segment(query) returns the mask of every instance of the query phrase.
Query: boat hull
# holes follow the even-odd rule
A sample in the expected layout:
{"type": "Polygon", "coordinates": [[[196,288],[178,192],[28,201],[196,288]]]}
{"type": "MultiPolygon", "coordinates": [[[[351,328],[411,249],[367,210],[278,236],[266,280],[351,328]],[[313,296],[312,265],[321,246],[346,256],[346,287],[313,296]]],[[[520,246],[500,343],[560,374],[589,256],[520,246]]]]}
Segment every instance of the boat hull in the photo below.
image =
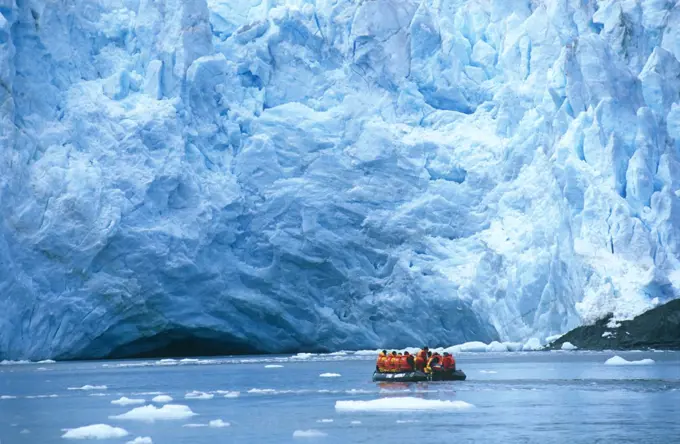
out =
{"type": "Polygon", "coordinates": [[[413,382],[436,381],[450,381],[465,380],[466,376],[464,372],[460,370],[456,370],[452,372],[434,372],[430,374],[418,371],[406,372],[385,373],[379,372],[374,372],[372,380],[375,382],[413,382]]]}

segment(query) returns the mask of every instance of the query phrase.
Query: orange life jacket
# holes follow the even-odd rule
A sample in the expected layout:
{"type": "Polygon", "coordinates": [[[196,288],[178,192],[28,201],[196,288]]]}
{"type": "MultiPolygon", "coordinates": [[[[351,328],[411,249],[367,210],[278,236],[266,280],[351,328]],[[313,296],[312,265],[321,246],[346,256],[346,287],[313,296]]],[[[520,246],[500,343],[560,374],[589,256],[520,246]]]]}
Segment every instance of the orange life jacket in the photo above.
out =
{"type": "Polygon", "coordinates": [[[408,355],[404,355],[399,357],[400,358],[399,363],[399,370],[403,372],[404,371],[412,371],[411,366],[408,361],[408,355]]]}
{"type": "Polygon", "coordinates": [[[455,359],[450,355],[448,356],[444,356],[441,362],[442,366],[446,371],[455,367],[455,359]]]}
{"type": "Polygon", "coordinates": [[[417,354],[415,360],[415,365],[416,369],[421,371],[425,368],[427,360],[427,354],[424,350],[420,350],[417,354]]]}
{"type": "Polygon", "coordinates": [[[399,365],[399,357],[396,355],[391,355],[388,359],[388,365],[387,367],[389,372],[394,372],[398,371],[399,365]]]}
{"type": "Polygon", "coordinates": [[[376,363],[378,370],[383,372],[385,371],[386,363],[387,356],[381,353],[378,357],[376,363]]]}

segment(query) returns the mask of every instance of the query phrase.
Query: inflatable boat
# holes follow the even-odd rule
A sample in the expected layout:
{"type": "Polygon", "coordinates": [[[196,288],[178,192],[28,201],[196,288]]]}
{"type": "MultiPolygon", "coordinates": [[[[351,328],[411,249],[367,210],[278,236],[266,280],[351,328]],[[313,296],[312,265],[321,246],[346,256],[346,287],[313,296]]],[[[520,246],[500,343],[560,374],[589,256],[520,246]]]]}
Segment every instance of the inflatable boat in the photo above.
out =
{"type": "Polygon", "coordinates": [[[466,379],[466,374],[461,370],[454,370],[456,371],[438,372],[434,372],[430,374],[419,371],[388,373],[374,371],[372,380],[375,382],[413,382],[436,381],[461,381],[466,379]]]}

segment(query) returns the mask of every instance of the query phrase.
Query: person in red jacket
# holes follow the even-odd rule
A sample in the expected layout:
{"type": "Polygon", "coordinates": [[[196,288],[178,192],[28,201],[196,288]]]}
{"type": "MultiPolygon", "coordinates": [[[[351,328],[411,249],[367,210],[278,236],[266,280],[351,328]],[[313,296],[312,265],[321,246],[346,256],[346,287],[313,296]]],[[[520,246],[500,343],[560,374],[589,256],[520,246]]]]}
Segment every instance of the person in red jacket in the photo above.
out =
{"type": "Polygon", "coordinates": [[[445,371],[455,371],[455,360],[453,356],[447,352],[443,352],[443,357],[441,363],[442,369],[445,371]]]}
{"type": "Polygon", "coordinates": [[[414,359],[413,355],[409,354],[409,352],[405,350],[403,357],[402,356],[401,369],[403,371],[410,372],[414,371],[415,360],[414,359]]]}
{"type": "Polygon", "coordinates": [[[398,371],[399,367],[399,358],[396,351],[392,351],[391,356],[389,357],[387,362],[388,362],[387,366],[388,372],[394,372],[398,371]]]}
{"type": "Polygon", "coordinates": [[[415,360],[415,366],[416,370],[423,372],[425,368],[428,360],[428,347],[423,347],[417,354],[415,360]]]}

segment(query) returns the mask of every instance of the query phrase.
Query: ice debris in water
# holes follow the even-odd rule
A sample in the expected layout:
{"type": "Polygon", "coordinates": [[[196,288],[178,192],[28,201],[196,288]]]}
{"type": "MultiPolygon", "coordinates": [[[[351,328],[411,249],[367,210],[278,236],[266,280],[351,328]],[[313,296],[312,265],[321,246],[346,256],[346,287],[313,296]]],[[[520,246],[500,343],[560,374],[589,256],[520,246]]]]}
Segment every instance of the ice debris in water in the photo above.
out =
{"type": "Polygon", "coordinates": [[[647,365],[651,365],[655,363],[655,361],[651,359],[645,359],[633,361],[629,361],[619,356],[615,356],[610,358],[605,361],[605,365],[616,366],[624,366],[647,365]]]}
{"type": "Polygon", "coordinates": [[[108,387],[105,385],[83,385],[85,386],[77,387],[68,387],[68,390],[82,390],[86,391],[95,390],[107,390],[108,387]]]}
{"type": "Polygon", "coordinates": [[[238,391],[229,391],[224,394],[224,398],[237,398],[240,396],[240,392],[238,391]]]}
{"type": "Polygon", "coordinates": [[[208,424],[202,423],[191,423],[185,424],[181,427],[190,428],[198,428],[205,427],[216,428],[220,428],[229,427],[231,424],[220,419],[212,420],[207,423],[208,424]]]}
{"type": "Polygon", "coordinates": [[[336,377],[340,377],[341,375],[342,374],[334,373],[323,373],[319,375],[320,377],[329,378],[336,377]]]}
{"type": "Polygon", "coordinates": [[[134,399],[128,398],[123,396],[119,399],[111,401],[111,404],[119,405],[123,406],[132,405],[144,404],[146,400],[142,399],[134,399]]]}
{"type": "Polygon", "coordinates": [[[335,421],[332,419],[320,419],[315,422],[322,423],[331,423],[335,421]]]}
{"type": "Polygon", "coordinates": [[[186,394],[185,395],[185,399],[204,400],[208,400],[213,399],[214,395],[209,393],[198,391],[193,391],[186,394]]]}
{"type": "Polygon", "coordinates": [[[480,370],[480,373],[489,374],[496,374],[497,372],[498,371],[490,370],[480,370]]]}
{"type": "Polygon", "coordinates": [[[150,437],[137,437],[133,440],[125,442],[127,443],[125,444],[153,444],[152,438],[150,437]]]}
{"type": "Polygon", "coordinates": [[[265,365],[264,368],[282,368],[283,366],[284,365],[270,364],[269,365],[265,365]]]}
{"type": "Polygon", "coordinates": [[[355,425],[362,424],[362,422],[358,420],[354,420],[349,423],[355,425]]]}
{"type": "Polygon", "coordinates": [[[424,399],[411,397],[392,397],[366,401],[336,401],[335,409],[339,411],[403,411],[426,410],[460,410],[472,408],[474,405],[463,401],[455,400],[457,401],[424,399]]]}
{"type": "Polygon", "coordinates": [[[13,395],[1,395],[0,398],[0,400],[3,400],[16,399],[17,397],[13,395]]]}
{"type": "Polygon", "coordinates": [[[172,404],[167,404],[159,408],[149,405],[135,408],[123,414],[108,417],[112,419],[131,420],[149,422],[153,422],[157,420],[177,420],[184,419],[197,415],[188,406],[172,404]]]}
{"type": "Polygon", "coordinates": [[[317,430],[312,429],[308,430],[295,430],[293,433],[293,437],[296,438],[309,438],[322,437],[327,436],[327,433],[317,430]]]}
{"type": "Polygon", "coordinates": [[[578,347],[569,342],[564,342],[561,347],[562,350],[573,351],[571,350],[576,350],[578,347]]]}
{"type": "Polygon", "coordinates": [[[152,398],[152,402],[159,403],[168,403],[173,401],[173,399],[171,396],[165,395],[159,395],[152,398]]]}
{"type": "Polygon", "coordinates": [[[62,436],[62,438],[69,439],[96,439],[98,440],[124,437],[128,435],[128,433],[125,429],[104,424],[95,424],[91,425],[67,430],[62,436]]]}

